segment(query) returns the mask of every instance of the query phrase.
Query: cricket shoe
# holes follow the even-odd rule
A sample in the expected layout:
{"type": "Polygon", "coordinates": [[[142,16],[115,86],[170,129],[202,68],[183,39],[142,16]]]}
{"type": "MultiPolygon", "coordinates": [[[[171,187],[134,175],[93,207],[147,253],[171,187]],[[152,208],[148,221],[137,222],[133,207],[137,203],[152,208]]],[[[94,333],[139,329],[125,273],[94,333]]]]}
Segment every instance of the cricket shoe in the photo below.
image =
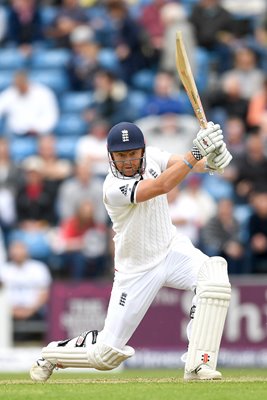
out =
{"type": "Polygon", "coordinates": [[[201,365],[191,372],[185,372],[184,375],[184,380],[190,381],[191,380],[218,380],[222,379],[222,375],[220,372],[213,369],[207,365],[205,364],[201,364],[201,365]]]}
{"type": "Polygon", "coordinates": [[[30,376],[33,381],[38,382],[43,382],[47,381],[52,374],[54,369],[55,369],[56,365],[51,363],[51,362],[42,358],[36,361],[31,368],[30,372],[30,376]]]}

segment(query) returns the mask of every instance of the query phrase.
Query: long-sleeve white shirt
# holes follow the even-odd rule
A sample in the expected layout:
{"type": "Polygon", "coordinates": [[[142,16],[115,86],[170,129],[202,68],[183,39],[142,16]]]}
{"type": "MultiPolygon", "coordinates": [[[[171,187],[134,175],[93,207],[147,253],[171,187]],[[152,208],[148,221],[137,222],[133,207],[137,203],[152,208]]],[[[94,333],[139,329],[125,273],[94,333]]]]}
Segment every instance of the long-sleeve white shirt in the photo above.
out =
{"type": "Polygon", "coordinates": [[[58,120],[59,112],[56,97],[51,89],[39,83],[30,83],[28,92],[22,95],[13,85],[0,93],[0,118],[4,116],[7,118],[7,130],[16,134],[23,134],[29,131],[34,131],[40,134],[44,134],[52,132],[58,120]]]}
{"type": "MultiPolygon", "coordinates": [[[[175,238],[176,230],[171,221],[167,199],[167,195],[161,195],[144,202],[136,203],[136,190],[141,178],[121,179],[115,178],[110,171],[104,183],[103,192],[104,203],[108,213],[112,221],[115,234],[114,240],[115,244],[115,269],[124,273],[138,273],[152,268],[165,258],[175,238]]],[[[153,147],[146,147],[146,169],[142,179],[154,179],[165,170],[171,154],[153,147]]]]}

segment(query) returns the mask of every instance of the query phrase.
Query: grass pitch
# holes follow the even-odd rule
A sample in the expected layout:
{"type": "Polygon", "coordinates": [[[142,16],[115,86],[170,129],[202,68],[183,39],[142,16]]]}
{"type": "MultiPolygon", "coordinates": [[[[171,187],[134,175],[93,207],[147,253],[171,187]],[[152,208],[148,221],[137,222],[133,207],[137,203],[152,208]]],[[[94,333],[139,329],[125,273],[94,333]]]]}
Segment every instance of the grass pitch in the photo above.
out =
{"type": "Polygon", "coordinates": [[[45,383],[33,383],[27,374],[0,374],[0,399],[7,400],[34,400],[39,399],[52,400],[83,400],[87,399],[102,400],[196,400],[200,399],[207,400],[250,400],[265,399],[267,394],[267,371],[263,369],[247,369],[239,370],[233,369],[221,370],[224,377],[223,381],[184,382],[182,378],[183,373],[181,370],[126,370],[118,373],[85,373],[55,372],[49,381],[45,383]]]}

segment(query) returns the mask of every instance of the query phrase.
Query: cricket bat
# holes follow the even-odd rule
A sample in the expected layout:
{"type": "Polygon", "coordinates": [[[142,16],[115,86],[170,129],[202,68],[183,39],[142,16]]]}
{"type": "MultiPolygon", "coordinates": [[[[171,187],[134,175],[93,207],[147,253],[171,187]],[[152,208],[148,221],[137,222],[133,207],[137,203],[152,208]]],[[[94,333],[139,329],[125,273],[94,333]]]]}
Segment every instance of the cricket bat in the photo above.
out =
{"type": "Polygon", "coordinates": [[[207,120],[205,114],[195,81],[192,72],[191,67],[187,55],[186,50],[184,45],[181,31],[177,31],[176,36],[176,64],[179,76],[186,91],[194,111],[197,118],[202,129],[207,127],[207,120]]]}

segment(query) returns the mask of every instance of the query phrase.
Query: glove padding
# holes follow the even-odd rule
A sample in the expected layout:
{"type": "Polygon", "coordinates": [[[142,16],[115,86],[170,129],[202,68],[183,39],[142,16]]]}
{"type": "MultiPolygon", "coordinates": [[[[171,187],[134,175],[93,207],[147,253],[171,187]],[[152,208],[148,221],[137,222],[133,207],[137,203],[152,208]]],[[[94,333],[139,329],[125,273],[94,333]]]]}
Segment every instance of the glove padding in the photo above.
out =
{"type": "Polygon", "coordinates": [[[196,146],[199,150],[202,156],[206,156],[211,153],[215,152],[216,150],[222,146],[223,142],[223,136],[222,131],[219,124],[214,125],[213,122],[209,122],[207,127],[206,129],[202,129],[198,132],[197,136],[193,141],[194,146],[196,146]]]}
{"type": "Polygon", "coordinates": [[[211,171],[215,171],[221,173],[223,173],[225,167],[228,166],[232,159],[232,156],[226,147],[226,145],[223,141],[223,144],[216,150],[216,154],[215,152],[207,155],[207,168],[211,170],[211,171]]]}

